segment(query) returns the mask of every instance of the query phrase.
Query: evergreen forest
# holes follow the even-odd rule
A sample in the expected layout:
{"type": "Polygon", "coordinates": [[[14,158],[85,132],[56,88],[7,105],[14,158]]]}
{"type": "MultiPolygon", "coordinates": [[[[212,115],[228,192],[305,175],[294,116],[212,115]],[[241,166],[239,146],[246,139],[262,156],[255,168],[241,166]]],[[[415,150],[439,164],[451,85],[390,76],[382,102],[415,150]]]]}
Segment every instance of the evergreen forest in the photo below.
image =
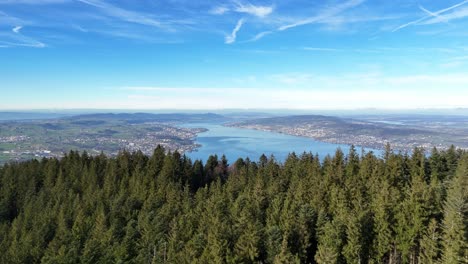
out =
{"type": "Polygon", "coordinates": [[[204,162],[197,160],[193,161],[177,152],[168,152],[158,146],[150,157],[138,152],[121,151],[116,157],[108,157],[103,154],[95,156],[73,150],[60,159],[53,158],[5,164],[0,169],[0,263],[298,263],[424,263],[468,263],[468,153],[453,147],[445,151],[416,149],[408,153],[393,152],[388,145],[382,155],[358,151],[353,147],[344,151],[338,149],[334,155],[320,158],[312,153],[290,154],[286,160],[280,162],[263,154],[257,161],[242,158],[229,162],[225,157],[211,156],[204,162]]]}

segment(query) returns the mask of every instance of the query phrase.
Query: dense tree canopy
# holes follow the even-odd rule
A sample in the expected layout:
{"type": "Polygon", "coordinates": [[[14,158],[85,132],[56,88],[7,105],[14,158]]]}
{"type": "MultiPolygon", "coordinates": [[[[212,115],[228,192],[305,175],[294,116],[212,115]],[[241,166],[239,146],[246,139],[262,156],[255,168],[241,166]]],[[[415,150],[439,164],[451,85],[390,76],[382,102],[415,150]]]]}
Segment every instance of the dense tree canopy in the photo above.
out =
{"type": "Polygon", "coordinates": [[[47,159],[7,164],[0,168],[0,263],[7,263],[468,263],[468,154],[454,148],[440,152],[434,149],[430,155],[417,148],[411,154],[395,153],[388,148],[380,158],[370,153],[359,153],[352,147],[347,155],[340,150],[322,159],[309,153],[298,155],[292,153],[282,164],[271,157],[261,156],[258,162],[240,158],[230,165],[224,157],[210,156],[205,164],[198,160],[194,162],[177,152],[168,154],[159,146],[149,158],[140,152],[130,153],[124,151],[114,158],[69,152],[63,159],[47,159]]]}

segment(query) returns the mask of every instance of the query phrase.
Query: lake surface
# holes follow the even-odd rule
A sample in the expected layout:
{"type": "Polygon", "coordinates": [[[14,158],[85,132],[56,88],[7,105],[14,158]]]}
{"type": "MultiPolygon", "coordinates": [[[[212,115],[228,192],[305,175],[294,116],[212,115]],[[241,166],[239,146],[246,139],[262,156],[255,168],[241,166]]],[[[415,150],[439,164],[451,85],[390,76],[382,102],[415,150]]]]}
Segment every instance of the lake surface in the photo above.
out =
{"type": "MultiPolygon", "coordinates": [[[[283,162],[289,153],[294,152],[301,155],[304,151],[318,154],[322,158],[329,154],[333,155],[339,146],[346,154],[349,150],[349,145],[334,144],[317,141],[309,138],[287,135],[278,133],[255,130],[229,127],[225,127],[220,124],[207,124],[195,123],[193,124],[184,124],[183,127],[202,127],[208,129],[208,132],[200,133],[196,139],[196,143],[203,145],[195,151],[186,153],[192,160],[199,159],[205,161],[209,155],[217,154],[219,157],[225,154],[229,162],[233,163],[240,157],[244,158],[248,157],[256,162],[263,153],[267,156],[274,155],[277,160],[283,162]]],[[[381,151],[375,150],[371,150],[378,154],[381,151]]],[[[359,152],[361,148],[357,148],[359,152]]],[[[365,150],[370,152],[370,149],[365,150]]]]}

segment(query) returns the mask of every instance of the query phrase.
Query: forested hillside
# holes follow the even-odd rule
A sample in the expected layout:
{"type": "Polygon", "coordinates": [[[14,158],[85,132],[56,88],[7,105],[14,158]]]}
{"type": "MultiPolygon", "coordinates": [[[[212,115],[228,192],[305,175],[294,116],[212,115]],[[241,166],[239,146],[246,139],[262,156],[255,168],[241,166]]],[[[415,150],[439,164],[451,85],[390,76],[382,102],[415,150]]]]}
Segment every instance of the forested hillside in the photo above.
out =
{"type": "Polygon", "coordinates": [[[283,164],[264,156],[257,161],[239,159],[231,164],[223,157],[210,156],[205,164],[199,161],[192,161],[176,152],[167,154],[159,146],[149,158],[140,152],[133,153],[123,152],[115,158],[71,152],[61,159],[47,159],[8,164],[0,168],[0,263],[360,263],[468,263],[468,154],[452,148],[442,152],[435,150],[426,158],[424,151],[417,149],[410,155],[394,153],[388,149],[382,157],[376,157],[372,153],[358,154],[352,147],[346,155],[339,149],[333,157],[327,157],[322,160],[312,154],[290,155],[283,164]]]}

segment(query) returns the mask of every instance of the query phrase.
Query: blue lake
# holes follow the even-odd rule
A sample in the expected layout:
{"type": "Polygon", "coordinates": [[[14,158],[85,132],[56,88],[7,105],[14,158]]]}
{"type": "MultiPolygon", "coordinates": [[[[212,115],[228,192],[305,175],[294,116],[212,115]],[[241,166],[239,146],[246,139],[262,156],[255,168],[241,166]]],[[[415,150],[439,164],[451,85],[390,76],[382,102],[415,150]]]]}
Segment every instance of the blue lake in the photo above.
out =
{"type": "MultiPolygon", "coordinates": [[[[235,128],[222,126],[221,124],[208,124],[195,123],[191,124],[184,124],[183,127],[200,127],[208,129],[208,132],[200,133],[196,139],[196,143],[203,145],[195,151],[186,154],[193,160],[198,159],[205,161],[209,155],[217,154],[219,156],[225,154],[230,163],[234,162],[240,157],[244,158],[248,157],[252,160],[256,161],[264,153],[267,157],[273,154],[278,161],[284,161],[288,154],[292,152],[299,154],[306,152],[317,154],[322,158],[329,154],[333,155],[337,148],[341,148],[346,154],[349,149],[349,145],[334,144],[317,141],[309,138],[287,135],[278,133],[261,131],[248,129],[235,128]]],[[[371,150],[378,154],[381,152],[377,150],[371,150]]],[[[372,149],[366,149],[367,152],[372,149]]],[[[361,148],[358,147],[359,153],[361,148]]]]}

